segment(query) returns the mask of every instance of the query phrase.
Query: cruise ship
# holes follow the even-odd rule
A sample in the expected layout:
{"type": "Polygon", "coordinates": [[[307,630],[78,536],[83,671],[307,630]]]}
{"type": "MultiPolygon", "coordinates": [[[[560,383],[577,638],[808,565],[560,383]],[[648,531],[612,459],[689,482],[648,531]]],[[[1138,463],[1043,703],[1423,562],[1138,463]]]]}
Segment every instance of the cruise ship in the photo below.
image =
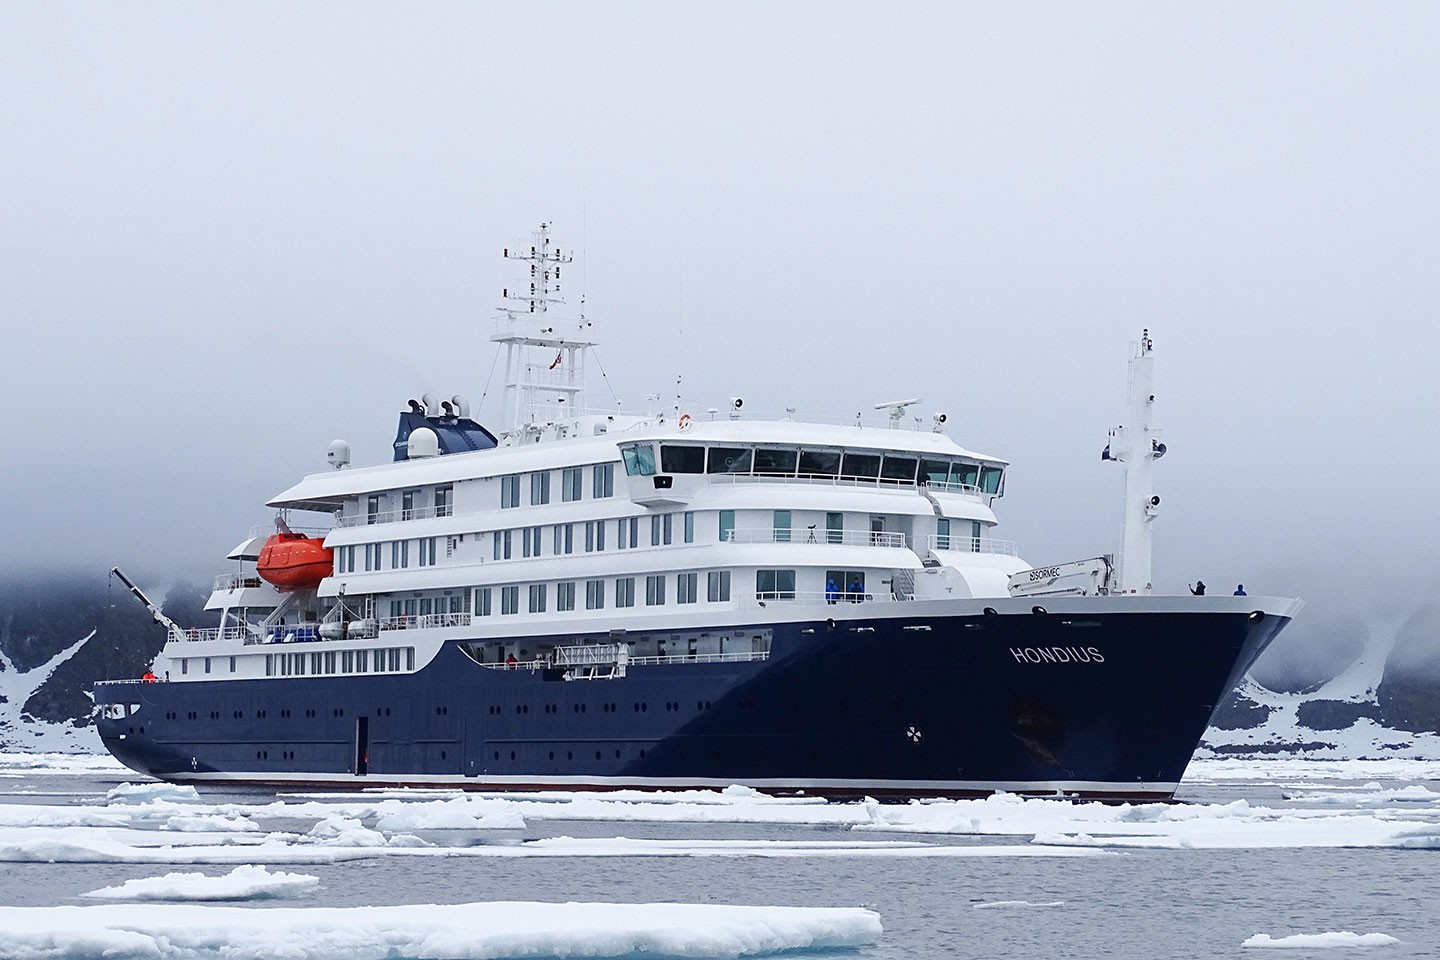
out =
{"type": "Polygon", "coordinates": [[[1286,598],[1155,595],[1150,574],[1153,464],[1167,451],[1152,423],[1154,346],[1147,331],[1130,356],[1128,422],[1112,430],[1103,457],[1125,466],[1125,525],[1121,553],[1037,567],[994,534],[1009,464],[952,440],[943,414],[920,415],[914,399],[875,403],[879,422],[752,418],[742,397],[712,409],[681,404],[632,414],[588,407],[584,375],[596,334],[587,319],[561,319],[560,272],[569,261],[545,225],[505,255],[529,274],[506,294],[490,338],[504,356],[503,431],[487,430],[462,397],[410,399],[400,414],[392,462],[355,467],[343,441],[330,446],[328,467],[272,497],[277,524],[237,544],[209,602],[219,625],[176,625],[126,580],[169,634],[146,677],[96,684],[97,728],[108,750],[135,771],[175,782],[319,787],[414,786],[493,790],[689,789],[743,784],[766,792],[879,797],[975,796],[995,792],[1134,799],[1170,799],[1216,708],[1301,604],[1286,598]]]}

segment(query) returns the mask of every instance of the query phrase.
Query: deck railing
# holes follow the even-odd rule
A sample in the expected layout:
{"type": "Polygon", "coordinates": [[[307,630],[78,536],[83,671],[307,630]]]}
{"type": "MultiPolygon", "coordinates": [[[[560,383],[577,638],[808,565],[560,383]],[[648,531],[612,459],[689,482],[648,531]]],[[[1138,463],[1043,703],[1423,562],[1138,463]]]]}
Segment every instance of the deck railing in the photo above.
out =
{"type": "Polygon", "coordinates": [[[453,505],[447,504],[439,506],[432,506],[402,508],[374,513],[361,512],[357,514],[338,517],[335,524],[336,528],[348,528],[424,519],[446,518],[454,515],[453,505]]]}
{"type": "Polygon", "coordinates": [[[1016,544],[1012,541],[953,534],[951,535],[930,535],[925,538],[924,545],[927,549],[934,551],[953,551],[1017,556],[1016,544]]]}
{"type": "Polygon", "coordinates": [[[214,582],[213,591],[220,592],[225,592],[249,588],[260,588],[266,585],[259,576],[252,575],[231,574],[217,576],[214,582]]]}
{"type": "Polygon", "coordinates": [[[806,528],[737,528],[726,531],[725,542],[753,544],[796,543],[811,545],[841,545],[904,548],[907,542],[905,534],[898,532],[852,530],[823,530],[806,528]]]}

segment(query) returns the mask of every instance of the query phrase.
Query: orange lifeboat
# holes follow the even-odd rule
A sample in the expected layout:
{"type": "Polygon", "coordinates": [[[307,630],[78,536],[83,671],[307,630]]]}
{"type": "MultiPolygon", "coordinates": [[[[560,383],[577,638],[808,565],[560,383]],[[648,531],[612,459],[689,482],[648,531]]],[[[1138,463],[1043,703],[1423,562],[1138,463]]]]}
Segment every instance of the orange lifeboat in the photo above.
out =
{"type": "Polygon", "coordinates": [[[257,574],[280,590],[286,592],[315,587],[333,571],[333,551],[323,545],[323,539],[288,532],[277,532],[269,537],[261,549],[257,562],[257,574]]]}

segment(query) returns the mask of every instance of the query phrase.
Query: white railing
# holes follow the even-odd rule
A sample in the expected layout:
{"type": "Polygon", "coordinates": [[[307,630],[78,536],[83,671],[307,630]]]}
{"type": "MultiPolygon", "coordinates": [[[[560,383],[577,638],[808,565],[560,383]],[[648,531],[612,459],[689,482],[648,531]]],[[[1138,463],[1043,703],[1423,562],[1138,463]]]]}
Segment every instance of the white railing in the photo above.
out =
{"type": "Polygon", "coordinates": [[[682,654],[634,657],[629,658],[628,665],[658,665],[684,663],[721,663],[765,660],[769,659],[769,650],[749,651],[707,654],[682,654]]]}
{"type": "Polygon", "coordinates": [[[258,635],[248,627],[239,625],[228,625],[223,627],[213,628],[192,628],[173,631],[171,635],[172,639],[178,639],[188,641],[211,641],[222,640],[231,641],[258,642],[258,635]]]}
{"type": "Polygon", "coordinates": [[[951,481],[925,481],[923,485],[934,491],[949,493],[957,493],[977,497],[998,495],[983,490],[975,485],[951,481]]]}
{"type": "Polygon", "coordinates": [[[378,621],[380,631],[441,628],[467,627],[472,625],[472,614],[463,612],[420,615],[404,615],[393,617],[382,618],[378,621]]]}
{"type": "Polygon", "coordinates": [[[931,551],[952,551],[1017,556],[1017,548],[1013,541],[1002,540],[964,535],[954,534],[950,535],[932,535],[925,537],[924,546],[931,551]]]}
{"type": "Polygon", "coordinates": [[[249,588],[260,588],[265,586],[264,580],[255,575],[230,574],[217,576],[214,581],[213,592],[225,592],[249,588]]]}
{"type": "Polygon", "coordinates": [[[378,512],[373,514],[362,512],[358,514],[337,517],[335,528],[346,528],[423,519],[446,518],[454,515],[453,505],[447,504],[442,506],[433,506],[405,508],[378,512]]]}
{"type": "MultiPolygon", "coordinates": [[[[292,533],[315,537],[322,537],[330,531],[331,527],[287,525],[292,533]]],[[[249,529],[249,537],[267,537],[278,532],[274,521],[268,523],[256,524],[249,529]]]]}
{"type": "Polygon", "coordinates": [[[727,473],[706,474],[709,481],[738,483],[753,482],[810,484],[832,486],[861,487],[870,489],[883,488],[912,490],[917,486],[914,481],[868,478],[841,477],[826,475],[782,475],[727,473]]]}
{"type": "Polygon", "coordinates": [[[739,528],[726,531],[725,542],[752,544],[788,543],[891,547],[903,549],[906,545],[906,537],[904,533],[894,532],[851,530],[820,530],[807,528],[739,528]]]}
{"type": "Polygon", "coordinates": [[[858,603],[869,602],[893,602],[897,599],[889,592],[876,593],[865,590],[852,591],[841,585],[834,591],[758,591],[754,593],[755,602],[767,604],[796,602],[810,604],[858,603]]]}

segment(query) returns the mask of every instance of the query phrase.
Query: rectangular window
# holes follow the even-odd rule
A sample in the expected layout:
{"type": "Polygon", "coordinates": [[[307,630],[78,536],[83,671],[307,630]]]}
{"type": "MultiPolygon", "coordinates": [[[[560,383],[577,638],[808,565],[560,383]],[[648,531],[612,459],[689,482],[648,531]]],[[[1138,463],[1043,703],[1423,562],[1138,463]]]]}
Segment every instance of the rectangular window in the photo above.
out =
{"type": "Polygon", "coordinates": [[[297,676],[305,674],[305,654],[294,654],[292,657],[292,673],[297,676]]]}
{"type": "Polygon", "coordinates": [[[446,485],[435,488],[434,515],[441,518],[451,516],[453,508],[451,498],[453,486],[446,485]]]}
{"type": "Polygon", "coordinates": [[[756,576],[756,598],[762,600],[795,599],[795,570],[758,570],[756,576]]]}
{"type": "Polygon", "coordinates": [[[593,466],[592,489],[592,495],[596,498],[607,498],[613,496],[614,476],[614,463],[606,463],[593,466]]]}
{"type": "Polygon", "coordinates": [[[550,500],[550,473],[546,472],[531,473],[531,482],[530,501],[531,505],[539,505],[548,504],[550,500]]]}
{"type": "Polygon", "coordinates": [[[718,512],[719,520],[719,541],[724,542],[731,540],[735,526],[735,510],[722,510],[718,512]]]}
{"type": "Polygon", "coordinates": [[[332,674],[336,673],[337,659],[336,651],[329,651],[324,654],[325,669],[325,673],[332,674]]]}
{"type": "Polygon", "coordinates": [[[267,654],[265,657],[265,676],[274,676],[274,654],[267,654]]]}
{"type": "Polygon", "coordinates": [[[492,612],[491,602],[491,589],[488,587],[477,588],[474,592],[474,613],[478,616],[490,616],[492,612]]]}
{"type": "Polygon", "coordinates": [[[237,666],[237,657],[231,656],[229,659],[229,672],[233,673],[236,672],[237,666]]]}
{"type": "Polygon", "coordinates": [[[937,518],[936,523],[936,543],[937,549],[947,550],[951,548],[950,529],[950,520],[947,518],[937,518]]]}
{"type": "Polygon", "coordinates": [[[628,548],[634,548],[638,546],[638,518],[622,518],[617,521],[617,534],[618,542],[617,547],[621,549],[628,548]]]}
{"type": "Polygon", "coordinates": [[[886,481],[900,483],[914,483],[917,475],[918,459],[914,457],[904,457],[887,454],[884,458],[881,474],[881,479],[886,481]]]}
{"type": "Polygon", "coordinates": [[[708,454],[707,473],[712,474],[749,474],[751,469],[752,451],[747,448],[728,448],[716,447],[710,449],[708,454]]]}
{"type": "Polygon", "coordinates": [[[501,509],[518,507],[520,503],[520,475],[515,475],[501,477],[500,500],[501,509]]]}
{"type": "Polygon", "coordinates": [[[593,610],[604,609],[605,585],[604,580],[587,580],[586,585],[586,610],[593,610]]]}
{"type": "Polygon", "coordinates": [[[209,674],[211,671],[211,657],[204,657],[204,673],[209,674]]]}
{"type": "Polygon", "coordinates": [[[657,514],[650,517],[650,537],[652,546],[658,546],[661,542],[661,516],[657,514]]]}
{"type": "Polygon", "coordinates": [[[686,512],[684,515],[684,524],[683,541],[686,543],[694,543],[694,512],[686,512]]]}
{"type": "Polygon", "coordinates": [[[847,451],[844,455],[841,476],[847,479],[864,479],[873,480],[878,478],[881,458],[879,454],[864,454],[847,451]]]}
{"type": "Polygon", "coordinates": [[[313,676],[322,674],[322,654],[317,652],[310,654],[310,672],[313,676]]]}
{"type": "Polygon", "coordinates": [[[355,651],[356,658],[355,669],[356,673],[364,673],[368,672],[369,666],[369,650],[362,649],[355,651]]]}
{"type": "Polygon", "coordinates": [[[533,584],[529,586],[529,613],[542,613],[546,611],[547,595],[547,584],[533,584]]]}
{"type": "Polygon", "coordinates": [[[606,525],[604,521],[586,521],[586,552],[603,551],[605,547],[605,533],[606,525]]]}
{"type": "Polygon", "coordinates": [[[423,617],[428,616],[433,612],[433,602],[431,598],[426,597],[419,600],[419,615],[423,617]]]}
{"type": "Polygon", "coordinates": [[[409,541],[401,541],[401,568],[408,568],[409,564],[409,541]]]}
{"type": "Polygon", "coordinates": [[[773,526],[772,541],[776,543],[787,543],[791,541],[791,510],[774,510],[773,515],[773,526]]]}
{"type": "Polygon", "coordinates": [[[569,467],[562,470],[562,502],[571,502],[580,500],[582,496],[582,467],[569,467]]]}
{"type": "Polygon", "coordinates": [[[798,470],[799,476],[813,478],[834,478],[840,474],[841,452],[837,450],[802,450],[799,457],[798,470]]]}
{"type": "Polygon", "coordinates": [[[389,667],[391,671],[399,671],[400,667],[400,648],[390,648],[389,655],[389,667]]]}
{"type": "Polygon", "coordinates": [[[673,514],[665,514],[662,518],[662,541],[664,545],[670,545],[673,540],[673,514]]]}
{"type": "Polygon", "coordinates": [[[681,573],[677,575],[677,604],[689,604],[696,603],[698,599],[698,575],[693,572],[688,573],[681,573]]]}
{"type": "Polygon", "coordinates": [[[400,569],[400,541],[394,541],[390,543],[391,549],[391,569],[400,569]]]}
{"type": "Polygon", "coordinates": [[[830,544],[839,544],[844,542],[844,514],[839,512],[827,512],[826,517],[826,542],[830,544]]]}
{"type": "Polygon", "coordinates": [[[656,473],[653,445],[646,443],[622,448],[621,452],[627,475],[632,476],[652,476],[656,473]]]}
{"type": "Polygon", "coordinates": [[[557,540],[561,541],[559,548],[557,548],[557,553],[562,553],[567,555],[573,553],[574,545],[574,525],[568,523],[561,526],[557,526],[557,540]],[[563,537],[558,533],[563,530],[563,537]]]}
{"type": "Polygon", "coordinates": [[[404,490],[402,494],[401,519],[407,521],[414,518],[414,509],[416,490],[404,490]]]}
{"type": "Polygon", "coordinates": [[[728,602],[730,598],[730,571],[712,571],[707,574],[707,601],[712,602],[728,602]]]}
{"type": "Polygon", "coordinates": [[[635,603],[635,580],[632,576],[628,578],[620,578],[615,581],[616,592],[615,597],[615,606],[618,608],[633,607],[635,603]]]}
{"type": "Polygon", "coordinates": [[[350,673],[354,671],[355,667],[355,662],[354,651],[348,650],[341,652],[341,671],[345,673],[350,673]]]}
{"type": "Polygon", "coordinates": [[[419,552],[419,566],[431,566],[435,564],[436,558],[437,538],[424,538],[417,541],[419,552]]]}
{"type": "Polygon", "coordinates": [[[512,557],[512,537],[513,531],[509,530],[505,530],[500,533],[502,544],[501,559],[509,559],[512,557]]]}
{"type": "Polygon", "coordinates": [[[415,648],[411,647],[405,648],[406,654],[406,664],[405,669],[412,672],[415,668],[415,648]]]}
{"type": "Polygon", "coordinates": [[[518,613],[518,586],[506,586],[501,589],[501,615],[513,615],[518,613]]]}
{"type": "Polygon", "coordinates": [[[377,523],[380,510],[380,497],[377,495],[370,495],[367,501],[367,525],[377,523]]]}
{"type": "Polygon", "coordinates": [[[541,527],[534,527],[521,531],[522,549],[522,557],[540,556],[541,538],[541,527]]]}
{"type": "Polygon", "coordinates": [[[653,606],[664,605],[665,601],[666,576],[662,575],[651,575],[646,577],[646,606],[653,606]]]}
{"type": "Polygon", "coordinates": [[[188,674],[188,658],[181,658],[180,662],[182,676],[188,674]]]}
{"type": "Polygon", "coordinates": [[[575,610],[576,592],[576,584],[572,582],[562,582],[557,584],[556,597],[556,611],[571,611],[575,610]]]}
{"type": "Polygon", "coordinates": [[[661,472],[665,474],[704,474],[705,448],[701,446],[684,446],[661,444],[661,472]]]}
{"type": "Polygon", "coordinates": [[[755,475],[780,476],[795,476],[799,451],[795,449],[779,449],[762,447],[755,450],[753,467],[755,475]]]}

